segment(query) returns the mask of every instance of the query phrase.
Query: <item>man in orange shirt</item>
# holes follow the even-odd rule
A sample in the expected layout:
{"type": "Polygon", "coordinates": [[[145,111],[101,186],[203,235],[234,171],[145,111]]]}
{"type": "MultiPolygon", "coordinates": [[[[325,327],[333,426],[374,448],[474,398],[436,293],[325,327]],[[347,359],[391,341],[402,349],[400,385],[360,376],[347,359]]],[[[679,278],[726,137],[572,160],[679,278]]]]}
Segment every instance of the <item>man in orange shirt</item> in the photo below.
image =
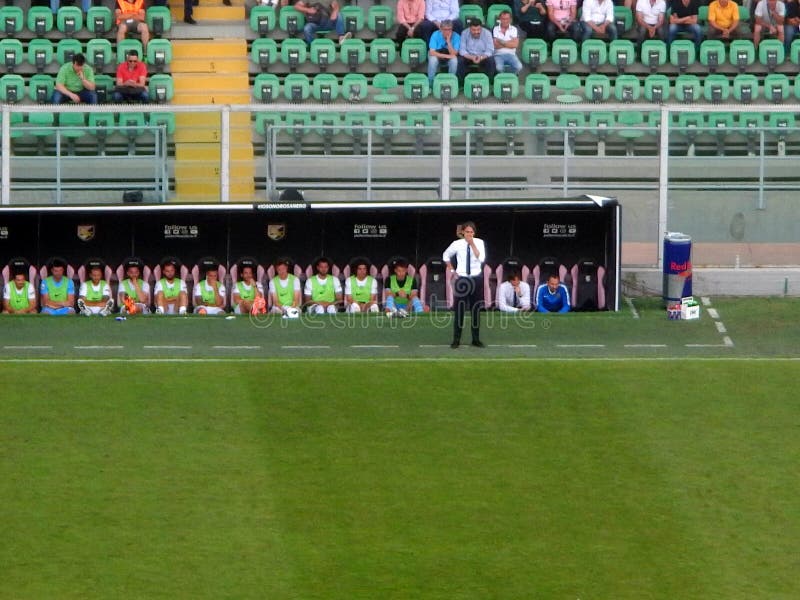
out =
{"type": "Polygon", "coordinates": [[[117,28],[117,42],[118,44],[125,39],[127,33],[140,33],[143,48],[145,50],[150,36],[149,29],[146,23],[146,15],[144,5],[144,0],[117,0],[118,7],[115,12],[117,28]]]}
{"type": "Polygon", "coordinates": [[[741,38],[745,35],[739,19],[739,6],[732,0],[715,0],[709,4],[708,19],[707,38],[727,40],[741,38]]]}

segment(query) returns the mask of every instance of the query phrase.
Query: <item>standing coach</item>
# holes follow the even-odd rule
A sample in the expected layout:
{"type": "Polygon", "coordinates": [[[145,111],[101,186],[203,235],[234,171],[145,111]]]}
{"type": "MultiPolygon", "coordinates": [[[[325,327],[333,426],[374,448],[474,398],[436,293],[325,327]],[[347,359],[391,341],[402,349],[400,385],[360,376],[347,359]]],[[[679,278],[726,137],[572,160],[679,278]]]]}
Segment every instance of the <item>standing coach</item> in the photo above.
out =
{"type": "Polygon", "coordinates": [[[454,241],[443,253],[443,259],[447,269],[451,274],[455,271],[454,299],[455,307],[454,333],[451,348],[455,349],[459,347],[466,309],[470,307],[471,315],[472,346],[480,348],[485,346],[480,340],[479,328],[480,324],[480,310],[483,300],[483,264],[486,259],[485,246],[483,240],[475,237],[476,228],[473,222],[465,222],[461,228],[462,238],[454,241]],[[456,264],[454,269],[452,261],[454,256],[456,264]]]}

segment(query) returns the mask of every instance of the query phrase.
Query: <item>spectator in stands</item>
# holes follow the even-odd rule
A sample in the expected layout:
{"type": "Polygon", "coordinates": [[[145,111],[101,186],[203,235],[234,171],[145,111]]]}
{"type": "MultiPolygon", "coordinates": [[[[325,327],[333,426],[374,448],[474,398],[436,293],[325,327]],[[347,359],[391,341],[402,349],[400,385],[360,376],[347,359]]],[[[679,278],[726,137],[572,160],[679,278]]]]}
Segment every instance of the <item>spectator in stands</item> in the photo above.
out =
{"type": "Polygon", "coordinates": [[[141,279],[141,273],[143,265],[141,259],[135,258],[129,258],[124,261],[124,265],[126,278],[121,281],[119,285],[118,296],[118,302],[121,314],[132,313],[150,314],[150,309],[149,305],[150,297],[150,287],[148,282],[141,279]]]}
{"type": "Polygon", "coordinates": [[[178,262],[174,259],[166,259],[162,265],[162,278],[156,282],[154,289],[156,310],[157,314],[176,314],[185,315],[187,310],[188,302],[188,298],[187,287],[185,281],[177,276],[178,262]]]}
{"type": "Polygon", "coordinates": [[[739,19],[739,6],[732,0],[714,0],[709,4],[708,17],[708,25],[706,33],[708,39],[720,39],[727,40],[740,38],[744,37],[744,32],[739,19]]]}
{"type": "Polygon", "coordinates": [[[755,22],[753,30],[753,39],[754,45],[757,49],[760,42],[761,38],[766,36],[775,37],[783,43],[785,43],[784,25],[786,12],[786,8],[783,2],[776,0],[760,0],[757,5],[754,14],[755,18],[755,22]]]}
{"type": "Polygon", "coordinates": [[[80,313],[85,316],[99,315],[104,316],[110,315],[114,307],[111,290],[108,282],[103,279],[103,265],[98,262],[93,262],[89,267],[89,280],[81,283],[79,290],[79,297],[77,302],[77,306],[80,313]]]}
{"type": "Polygon", "coordinates": [[[345,27],[344,20],[341,15],[339,3],[335,0],[298,0],[294,6],[297,10],[305,15],[306,23],[303,30],[304,39],[309,46],[315,38],[316,33],[318,29],[335,30],[338,36],[339,43],[351,37],[350,32],[345,32],[345,27]]]}
{"type": "Polygon", "coordinates": [[[499,286],[497,294],[497,302],[498,308],[501,312],[510,313],[517,313],[531,310],[531,292],[529,283],[521,281],[519,273],[515,271],[511,271],[507,276],[507,280],[499,286]]]}
{"type": "Polygon", "coordinates": [[[3,310],[9,314],[33,314],[37,313],[36,302],[35,288],[26,278],[27,264],[24,268],[12,271],[12,280],[5,284],[3,292],[3,310]]]}
{"type": "Polygon", "coordinates": [[[420,36],[428,43],[435,32],[441,29],[444,22],[449,22],[451,28],[456,34],[460,34],[463,30],[463,26],[459,18],[459,5],[458,0],[425,0],[426,7],[425,12],[425,19],[420,26],[420,36]]]}
{"type": "Polygon", "coordinates": [[[86,64],[85,57],[82,53],[75,53],[71,62],[61,66],[57,74],[52,100],[53,104],[61,104],[65,99],[76,103],[97,104],[97,97],[93,69],[86,64]]]}
{"type": "Polygon", "coordinates": [[[617,40],[617,30],[614,17],[614,6],[612,0],[584,0],[582,11],[582,40],[584,41],[592,37],[605,37],[611,40],[617,40]]]}
{"type": "Polygon", "coordinates": [[[408,274],[408,261],[404,258],[397,258],[390,265],[391,273],[385,284],[386,303],[385,310],[387,317],[407,317],[410,312],[419,313],[424,312],[424,307],[419,297],[419,292],[416,279],[408,274]]]}
{"type": "Polygon", "coordinates": [[[548,16],[547,31],[547,38],[551,41],[558,37],[568,37],[577,40],[580,34],[580,25],[577,20],[577,0],[552,0],[547,3],[548,16]]]}
{"type": "Polygon", "coordinates": [[[670,0],[670,12],[667,44],[670,44],[674,41],[679,33],[689,33],[692,37],[697,51],[699,51],[703,35],[701,27],[698,24],[699,0],[670,0]]]}
{"type": "Polygon", "coordinates": [[[146,83],[147,75],[147,68],[139,59],[139,55],[138,50],[132,49],[127,52],[126,60],[118,65],[116,73],[116,87],[113,94],[113,102],[124,102],[122,101],[148,103],[149,99],[146,83]]]}
{"type": "Polygon", "coordinates": [[[564,313],[569,312],[571,307],[570,302],[569,293],[566,286],[560,282],[558,275],[553,274],[548,278],[547,283],[540,285],[537,290],[536,297],[536,310],[543,313],[552,312],[564,313]]]}
{"type": "Polygon", "coordinates": [[[366,259],[360,258],[354,261],[351,265],[351,269],[354,274],[346,279],[344,292],[346,311],[349,313],[378,313],[379,309],[377,297],[377,282],[374,277],[369,275],[369,270],[370,264],[366,259]]]}
{"type": "Polygon", "coordinates": [[[118,7],[115,11],[115,15],[117,28],[117,44],[124,40],[127,33],[137,33],[140,35],[143,49],[146,49],[150,34],[146,19],[144,0],[117,0],[118,7]]]}
{"type": "Polygon", "coordinates": [[[301,305],[301,288],[299,278],[288,272],[292,262],[285,258],[280,258],[274,264],[276,275],[270,280],[268,289],[270,300],[271,312],[278,314],[285,314],[287,309],[299,309],[301,305]]]}
{"type": "Polygon", "coordinates": [[[665,24],[666,5],[665,0],[637,0],[636,9],[637,37],[637,41],[640,46],[645,40],[659,40],[663,41],[666,39],[665,24]]]}
{"type": "Polygon", "coordinates": [[[74,314],[75,294],[74,283],[71,278],[65,276],[67,262],[60,258],[54,258],[50,265],[50,275],[40,282],[40,292],[42,308],[40,313],[51,315],[63,315],[74,314]]]}
{"type": "Polygon", "coordinates": [[[492,34],[489,30],[483,27],[482,22],[478,19],[472,19],[469,24],[468,32],[461,36],[458,60],[457,75],[462,83],[469,69],[476,67],[492,80],[495,74],[494,45],[492,34]]]}
{"type": "Polygon", "coordinates": [[[342,303],[342,288],[339,279],[330,274],[331,260],[321,256],[314,265],[314,275],[306,281],[304,293],[307,305],[308,314],[336,314],[338,305],[342,303]]]}
{"type": "Polygon", "coordinates": [[[422,38],[422,24],[425,18],[425,0],[397,0],[396,13],[397,29],[395,40],[397,44],[402,44],[408,38],[422,38]]]}
{"type": "MultiPolygon", "coordinates": [[[[81,8],[84,13],[88,12],[92,5],[92,0],[81,0],[81,8]]],[[[60,0],[50,0],[50,7],[53,14],[56,14],[60,6],[60,0]]]]}
{"type": "Polygon", "coordinates": [[[784,29],[784,39],[785,51],[788,57],[791,46],[800,26],[800,3],[796,0],[785,0],[785,6],[784,29]]]}
{"type": "Polygon", "coordinates": [[[442,22],[440,28],[431,35],[429,43],[428,77],[432,85],[435,75],[437,74],[441,61],[447,61],[448,69],[449,73],[455,75],[458,71],[458,53],[460,46],[461,39],[459,34],[454,32],[452,23],[446,20],[442,22]]]}
{"type": "MultiPolygon", "coordinates": [[[[264,296],[262,284],[256,280],[253,266],[250,265],[240,266],[240,279],[233,285],[232,294],[232,302],[235,314],[249,314],[252,310],[254,304],[257,298],[263,298],[264,296]]],[[[298,286],[298,296],[299,294],[299,284],[298,286]]]]}
{"type": "Polygon", "coordinates": [[[508,68],[517,75],[522,69],[522,64],[516,53],[519,44],[519,40],[517,28],[511,24],[511,13],[505,9],[499,16],[499,24],[494,27],[492,33],[494,49],[494,59],[496,72],[502,73],[508,68]]]}
{"type": "Polygon", "coordinates": [[[528,38],[546,38],[546,25],[548,8],[545,1],[541,0],[514,0],[514,14],[519,28],[523,30],[528,38]]]}

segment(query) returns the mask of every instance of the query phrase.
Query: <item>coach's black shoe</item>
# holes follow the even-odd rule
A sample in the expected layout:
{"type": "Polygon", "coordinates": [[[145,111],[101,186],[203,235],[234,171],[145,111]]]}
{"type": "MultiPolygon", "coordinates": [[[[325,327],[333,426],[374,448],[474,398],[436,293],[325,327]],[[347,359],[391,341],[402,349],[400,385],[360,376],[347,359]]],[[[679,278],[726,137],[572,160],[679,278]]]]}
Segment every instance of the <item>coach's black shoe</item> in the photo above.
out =
{"type": "Polygon", "coordinates": [[[485,348],[485,344],[479,340],[473,340],[471,344],[474,347],[481,348],[485,348]]]}
{"type": "Polygon", "coordinates": [[[460,345],[460,341],[456,340],[455,340],[450,344],[451,349],[457,349],[460,345]]]}
{"type": "Polygon", "coordinates": [[[192,25],[194,25],[198,23],[191,17],[186,17],[183,19],[185,23],[192,25]]]}

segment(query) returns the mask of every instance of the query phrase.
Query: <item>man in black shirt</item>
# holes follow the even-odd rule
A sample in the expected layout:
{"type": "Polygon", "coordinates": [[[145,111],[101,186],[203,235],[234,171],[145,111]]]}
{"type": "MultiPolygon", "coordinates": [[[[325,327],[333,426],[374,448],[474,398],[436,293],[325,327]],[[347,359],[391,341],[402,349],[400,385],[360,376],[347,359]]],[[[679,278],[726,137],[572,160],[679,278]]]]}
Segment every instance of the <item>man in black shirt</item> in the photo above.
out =
{"type": "Polygon", "coordinates": [[[697,50],[699,50],[703,35],[702,30],[698,24],[699,0],[670,0],[669,6],[671,10],[671,14],[669,19],[668,44],[672,43],[679,33],[687,33],[691,34],[697,50]]]}
{"type": "Polygon", "coordinates": [[[800,5],[797,0],[784,0],[785,7],[784,26],[784,44],[787,57],[789,54],[793,39],[797,35],[800,24],[800,5]]]}

